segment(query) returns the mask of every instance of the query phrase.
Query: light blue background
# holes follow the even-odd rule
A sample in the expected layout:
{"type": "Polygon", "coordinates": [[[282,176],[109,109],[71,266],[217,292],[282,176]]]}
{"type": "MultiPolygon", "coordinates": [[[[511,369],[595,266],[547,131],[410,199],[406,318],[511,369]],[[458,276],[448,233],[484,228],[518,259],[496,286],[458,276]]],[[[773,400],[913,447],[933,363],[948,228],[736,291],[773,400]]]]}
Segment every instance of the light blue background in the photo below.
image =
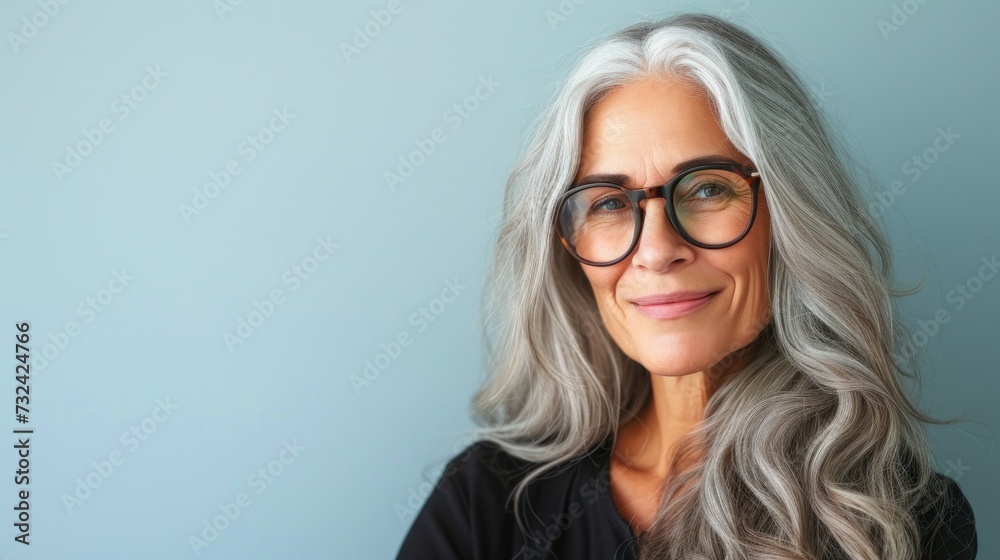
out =
{"type": "MultiPolygon", "coordinates": [[[[693,2],[563,2],[564,19],[551,24],[547,12],[559,12],[558,0],[483,3],[408,2],[361,52],[347,60],[341,49],[388,2],[246,2],[220,17],[212,2],[70,2],[16,49],[9,38],[43,8],[35,1],[17,0],[0,6],[0,89],[2,196],[0,200],[0,338],[6,339],[5,428],[14,429],[13,324],[30,320],[34,357],[52,343],[44,368],[37,359],[31,380],[31,547],[13,542],[14,481],[0,486],[5,556],[12,558],[391,558],[413,518],[399,508],[421,505],[421,482],[436,479],[444,463],[468,443],[470,397],[483,375],[480,297],[502,201],[502,187],[535,117],[585,44],[641,19],[667,15],[693,2]],[[106,117],[115,127],[74,170],[57,178],[53,165],[106,117]],[[197,557],[189,541],[242,492],[251,503],[197,557]],[[383,177],[438,127],[445,140],[393,191],[383,177]],[[276,288],[285,298],[243,343],[228,349],[224,337],[276,288]],[[242,170],[189,222],[179,210],[232,159],[242,170]],[[411,338],[384,372],[358,393],[350,380],[404,331],[411,338]],[[238,148],[284,107],[294,117],[251,162],[238,148]],[[490,77],[500,85],[456,128],[445,112],[490,77]],[[112,102],[141,84],[149,66],[166,74],[127,115],[112,102]],[[308,262],[320,237],[340,245],[294,289],[287,272],[308,262]],[[424,325],[412,318],[455,280],[466,288],[424,325]],[[107,299],[115,270],[135,277],[99,312],[85,313],[87,297],[107,299]],[[63,501],[89,476],[101,484],[72,508],[63,501]],[[116,451],[124,459],[105,480],[94,468],[116,451]],[[121,434],[144,423],[151,433],[137,447],[121,434]],[[283,441],[305,448],[281,463],[283,441]],[[170,416],[155,411],[158,398],[177,405],[170,416]],[[70,320],[80,329],[55,347],[70,320]],[[271,466],[270,483],[251,476],[271,466]]],[[[927,361],[924,406],[941,417],[967,412],[972,422],[934,430],[939,469],[958,479],[979,517],[981,558],[1000,557],[987,529],[1000,525],[992,428],[998,425],[1000,280],[989,281],[959,310],[947,294],[977,274],[981,258],[1000,253],[1000,190],[997,186],[998,2],[928,0],[885,37],[877,22],[893,17],[893,1],[797,2],[719,0],[696,5],[765,31],[779,51],[792,58],[825,110],[841,122],[849,145],[866,159],[880,186],[868,189],[870,198],[900,179],[906,190],[882,205],[903,284],[927,277],[927,286],[904,304],[911,320],[929,319],[942,308],[949,318],[922,347],[927,361]],[[916,181],[903,165],[933,145],[939,126],[960,136],[916,181]]],[[[0,453],[0,470],[12,476],[17,460],[10,433],[0,453]]]]}

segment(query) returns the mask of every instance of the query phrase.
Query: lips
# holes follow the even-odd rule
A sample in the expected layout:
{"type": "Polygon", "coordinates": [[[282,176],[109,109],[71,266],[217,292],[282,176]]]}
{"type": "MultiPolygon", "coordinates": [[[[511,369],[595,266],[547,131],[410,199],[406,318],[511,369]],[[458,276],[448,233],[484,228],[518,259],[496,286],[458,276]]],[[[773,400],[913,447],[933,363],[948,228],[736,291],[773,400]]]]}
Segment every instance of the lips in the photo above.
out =
{"type": "Polygon", "coordinates": [[[690,292],[675,292],[667,294],[659,294],[638,298],[632,301],[639,313],[647,317],[657,319],[676,319],[693,313],[711,301],[718,291],[708,291],[690,292]]]}
{"type": "Polygon", "coordinates": [[[673,292],[665,294],[657,294],[629,300],[636,305],[657,305],[675,303],[702,299],[707,296],[718,292],[706,289],[705,291],[693,291],[673,292]]]}

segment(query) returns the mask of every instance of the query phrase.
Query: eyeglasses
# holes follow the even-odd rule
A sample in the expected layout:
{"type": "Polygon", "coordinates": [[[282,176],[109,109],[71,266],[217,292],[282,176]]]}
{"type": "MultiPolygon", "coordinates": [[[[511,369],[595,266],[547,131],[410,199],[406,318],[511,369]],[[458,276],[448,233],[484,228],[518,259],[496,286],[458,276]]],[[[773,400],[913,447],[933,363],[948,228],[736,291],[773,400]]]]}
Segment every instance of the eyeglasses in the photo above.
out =
{"type": "Polygon", "coordinates": [[[684,170],[664,185],[642,189],[630,189],[611,183],[589,183],[570,189],[560,197],[555,218],[557,231],[564,246],[575,259],[592,266],[608,266],[619,262],[632,252],[638,241],[644,220],[644,212],[639,203],[644,199],[664,198],[666,212],[670,222],[679,235],[694,246],[709,249],[720,249],[734,245],[747,235],[755,219],[760,176],[758,171],[748,166],[725,164],[709,164],[684,170]]]}

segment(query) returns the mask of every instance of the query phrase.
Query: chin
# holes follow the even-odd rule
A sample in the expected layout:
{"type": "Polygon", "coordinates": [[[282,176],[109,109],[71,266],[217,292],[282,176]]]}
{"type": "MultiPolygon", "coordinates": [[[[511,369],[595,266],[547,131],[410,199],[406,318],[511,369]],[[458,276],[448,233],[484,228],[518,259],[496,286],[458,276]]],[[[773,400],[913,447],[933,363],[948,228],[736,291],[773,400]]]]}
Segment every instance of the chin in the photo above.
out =
{"type": "Polygon", "coordinates": [[[725,349],[706,344],[712,338],[720,336],[719,332],[705,333],[699,330],[676,333],[666,333],[650,337],[644,337],[634,341],[633,350],[640,349],[634,359],[651,373],[666,376],[680,376],[705,370],[713,366],[728,354],[725,349]]]}
{"type": "Polygon", "coordinates": [[[675,368],[668,370],[647,368],[648,371],[653,374],[662,377],[683,377],[695,373],[704,368],[696,368],[692,370],[678,370],[675,368]]]}
{"type": "Polygon", "coordinates": [[[675,344],[661,352],[650,353],[646,352],[637,361],[649,372],[657,375],[669,377],[682,376],[708,369],[717,362],[707,358],[705,353],[701,352],[693,353],[689,345],[675,344]]]}

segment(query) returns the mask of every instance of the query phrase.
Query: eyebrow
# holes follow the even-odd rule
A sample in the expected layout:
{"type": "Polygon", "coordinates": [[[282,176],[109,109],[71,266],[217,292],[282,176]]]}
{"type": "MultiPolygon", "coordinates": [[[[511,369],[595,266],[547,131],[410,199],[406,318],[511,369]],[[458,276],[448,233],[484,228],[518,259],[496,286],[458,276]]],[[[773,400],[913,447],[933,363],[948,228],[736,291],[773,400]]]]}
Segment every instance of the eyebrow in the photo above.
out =
{"type": "MultiPolygon", "coordinates": [[[[685,169],[702,165],[717,164],[733,164],[743,166],[746,164],[720,154],[697,157],[680,162],[672,169],[672,173],[676,175],[685,169]]],[[[588,175],[570,185],[567,190],[588,183],[611,183],[616,184],[630,188],[634,188],[632,185],[632,180],[628,175],[616,173],[600,173],[588,175]]]]}

